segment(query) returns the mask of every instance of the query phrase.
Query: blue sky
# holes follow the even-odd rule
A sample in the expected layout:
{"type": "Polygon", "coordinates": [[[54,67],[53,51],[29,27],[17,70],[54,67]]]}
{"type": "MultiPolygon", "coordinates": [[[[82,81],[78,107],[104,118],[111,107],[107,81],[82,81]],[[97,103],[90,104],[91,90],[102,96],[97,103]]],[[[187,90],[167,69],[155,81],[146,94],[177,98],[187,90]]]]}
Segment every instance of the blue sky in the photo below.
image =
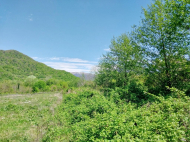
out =
{"type": "Polygon", "coordinates": [[[142,7],[147,8],[147,5],[151,3],[151,0],[0,0],[0,50],[8,50],[13,49],[23,53],[31,57],[35,60],[57,69],[65,70],[71,72],[89,72],[93,66],[98,64],[98,61],[101,56],[106,53],[109,48],[110,42],[113,37],[117,37],[124,33],[130,32],[133,25],[139,25],[142,16],[142,7]]]}

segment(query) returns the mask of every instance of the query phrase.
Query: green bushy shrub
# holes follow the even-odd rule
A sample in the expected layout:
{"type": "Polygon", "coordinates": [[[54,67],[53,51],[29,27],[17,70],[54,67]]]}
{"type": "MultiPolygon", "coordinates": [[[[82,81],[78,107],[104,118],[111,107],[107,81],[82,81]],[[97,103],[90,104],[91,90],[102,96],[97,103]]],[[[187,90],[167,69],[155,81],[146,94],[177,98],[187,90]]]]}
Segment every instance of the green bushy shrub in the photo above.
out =
{"type": "Polygon", "coordinates": [[[45,89],[45,91],[49,92],[50,91],[50,87],[48,86],[46,86],[45,89]]]}
{"type": "Polygon", "coordinates": [[[147,88],[142,82],[139,82],[135,80],[131,80],[126,86],[121,88],[122,87],[115,87],[114,89],[108,88],[104,88],[100,90],[103,91],[105,96],[110,96],[111,94],[115,94],[111,96],[113,96],[113,97],[117,96],[117,99],[119,96],[119,99],[124,100],[128,102],[132,102],[140,105],[141,103],[141,105],[149,101],[151,101],[150,98],[150,96],[147,96],[147,94],[143,92],[147,92],[148,89],[147,88]]]}
{"type": "Polygon", "coordinates": [[[39,88],[34,86],[32,88],[32,92],[35,93],[39,92],[39,88]]]}
{"type": "Polygon", "coordinates": [[[78,87],[78,82],[81,80],[77,79],[75,80],[69,81],[68,84],[69,87],[78,87]]]}
{"type": "Polygon", "coordinates": [[[33,87],[35,87],[43,91],[44,91],[46,87],[46,83],[44,81],[40,80],[36,82],[33,87]]]}
{"type": "Polygon", "coordinates": [[[35,76],[31,75],[29,76],[25,79],[24,84],[26,86],[30,86],[30,87],[34,85],[34,84],[37,80],[35,76]]]}
{"type": "Polygon", "coordinates": [[[64,89],[68,88],[68,83],[66,82],[60,82],[60,85],[62,89],[64,89]]]}
{"type": "Polygon", "coordinates": [[[167,98],[159,97],[149,93],[146,93],[146,95],[156,98],[154,102],[148,102],[142,106],[138,107],[133,103],[128,102],[127,104],[125,100],[121,100],[119,94],[113,90],[109,92],[109,96],[105,96],[101,93],[97,91],[83,89],[83,90],[76,89],[71,93],[63,96],[63,103],[59,107],[56,115],[56,119],[59,125],[53,127],[48,129],[49,130],[46,134],[43,139],[45,141],[57,141],[55,140],[64,141],[64,140],[71,141],[138,141],[190,141],[189,134],[190,136],[190,118],[189,114],[190,108],[190,97],[184,96],[184,92],[177,90],[174,88],[169,88],[173,93],[172,97],[167,98]]]}
{"type": "Polygon", "coordinates": [[[58,84],[58,80],[54,79],[50,79],[46,81],[46,85],[48,85],[49,86],[58,84]]]}
{"type": "Polygon", "coordinates": [[[57,86],[56,85],[52,85],[50,88],[50,91],[54,92],[52,91],[57,91],[57,86]]]}

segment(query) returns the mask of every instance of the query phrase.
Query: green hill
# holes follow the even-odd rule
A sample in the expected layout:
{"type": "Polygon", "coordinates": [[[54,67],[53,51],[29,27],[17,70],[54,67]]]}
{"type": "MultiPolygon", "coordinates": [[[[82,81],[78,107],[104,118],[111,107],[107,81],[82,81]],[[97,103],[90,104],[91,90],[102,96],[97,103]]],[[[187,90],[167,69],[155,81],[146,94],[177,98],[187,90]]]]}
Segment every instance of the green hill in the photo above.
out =
{"type": "Polygon", "coordinates": [[[17,51],[13,50],[0,50],[0,81],[7,80],[23,80],[28,76],[33,75],[37,77],[38,79],[53,78],[62,80],[67,81],[75,80],[78,78],[76,77],[70,73],[62,70],[56,70],[42,63],[38,62],[27,56],[17,51]]]}

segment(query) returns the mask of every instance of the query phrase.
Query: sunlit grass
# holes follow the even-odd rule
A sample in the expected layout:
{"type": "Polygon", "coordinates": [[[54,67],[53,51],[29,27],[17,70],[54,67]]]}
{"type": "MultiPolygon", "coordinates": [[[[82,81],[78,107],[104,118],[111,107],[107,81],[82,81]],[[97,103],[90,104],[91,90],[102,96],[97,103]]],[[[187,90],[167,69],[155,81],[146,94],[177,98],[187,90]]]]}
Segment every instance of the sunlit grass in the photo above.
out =
{"type": "Polygon", "coordinates": [[[45,132],[50,119],[53,118],[54,113],[54,109],[60,101],[62,96],[61,94],[49,93],[42,93],[44,94],[26,95],[8,95],[0,96],[0,141],[41,141],[42,138],[45,132]]]}

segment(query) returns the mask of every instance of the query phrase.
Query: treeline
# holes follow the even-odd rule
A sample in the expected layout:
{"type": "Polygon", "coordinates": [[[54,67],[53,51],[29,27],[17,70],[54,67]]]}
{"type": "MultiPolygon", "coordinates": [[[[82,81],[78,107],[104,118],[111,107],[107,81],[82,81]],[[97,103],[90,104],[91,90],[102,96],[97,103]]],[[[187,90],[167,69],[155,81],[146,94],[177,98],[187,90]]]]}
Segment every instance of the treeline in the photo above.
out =
{"type": "Polygon", "coordinates": [[[23,81],[14,80],[12,81],[9,80],[7,81],[0,82],[0,94],[5,94],[22,93],[30,93],[45,92],[62,91],[60,90],[66,89],[70,86],[71,87],[73,87],[77,85],[77,82],[66,82],[61,80],[53,79],[44,80],[38,79],[34,76],[29,76],[23,81]]]}
{"type": "Polygon", "coordinates": [[[74,89],[74,88],[83,87],[89,87],[96,88],[96,87],[95,83],[91,80],[85,80],[84,76],[67,81],[59,79],[51,78],[40,79],[32,75],[31,75],[22,80],[12,80],[1,81],[0,84],[0,95],[3,94],[14,94],[16,93],[21,94],[28,93],[47,92],[52,92],[57,91],[61,92],[64,91],[68,92],[74,89]]]}
{"type": "Polygon", "coordinates": [[[190,2],[185,0],[155,0],[147,9],[143,9],[144,17],[141,21],[139,26],[134,26],[132,32],[112,39],[110,47],[110,52],[103,56],[98,66],[98,70],[95,81],[96,83],[104,88],[122,88],[125,95],[123,97],[127,97],[127,95],[136,94],[136,99],[147,99],[143,92],[145,91],[157,95],[165,96],[171,93],[166,87],[167,86],[170,88],[174,87],[180,90],[185,91],[187,95],[190,95],[190,47],[190,18],[189,20],[190,12],[190,2]]]}

